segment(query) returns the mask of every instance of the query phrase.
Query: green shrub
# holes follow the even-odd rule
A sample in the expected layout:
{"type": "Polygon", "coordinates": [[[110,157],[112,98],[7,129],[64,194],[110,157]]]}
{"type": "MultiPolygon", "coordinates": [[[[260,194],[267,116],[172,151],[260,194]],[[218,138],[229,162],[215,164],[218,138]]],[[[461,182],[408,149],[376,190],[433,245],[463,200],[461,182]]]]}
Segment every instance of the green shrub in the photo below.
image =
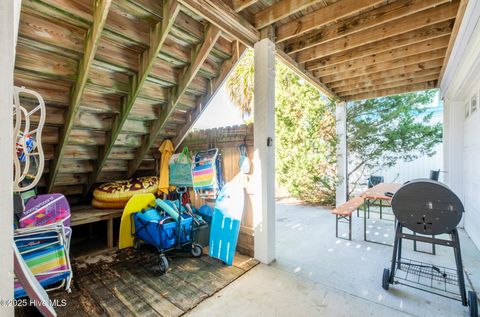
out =
{"type": "MultiPolygon", "coordinates": [[[[330,205],[335,204],[336,176],[336,149],[335,104],[278,61],[276,67],[276,179],[279,185],[288,191],[292,196],[311,203],[330,205]]],[[[351,192],[364,176],[365,171],[394,166],[398,160],[412,161],[422,155],[433,155],[434,146],[442,141],[442,124],[430,124],[431,114],[428,109],[436,93],[435,89],[355,102],[348,105],[347,110],[350,189],[351,192]]],[[[249,50],[237,67],[227,82],[227,90],[234,104],[248,116],[253,110],[253,93],[254,71],[253,51],[249,50]]]]}
{"type": "MultiPolygon", "coordinates": [[[[276,178],[279,185],[288,191],[292,196],[311,203],[333,204],[335,200],[336,170],[336,157],[335,148],[336,144],[335,125],[335,105],[311,85],[295,74],[284,65],[277,61],[276,68],[276,178]]],[[[253,51],[248,51],[227,82],[227,90],[234,104],[248,115],[253,108],[253,51]]]]}

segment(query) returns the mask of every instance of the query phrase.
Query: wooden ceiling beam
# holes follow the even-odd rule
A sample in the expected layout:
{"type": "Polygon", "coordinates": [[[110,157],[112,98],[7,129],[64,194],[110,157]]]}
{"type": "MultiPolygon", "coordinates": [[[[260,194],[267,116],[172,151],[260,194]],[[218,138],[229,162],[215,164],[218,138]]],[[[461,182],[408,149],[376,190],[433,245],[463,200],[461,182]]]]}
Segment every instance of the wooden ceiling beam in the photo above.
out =
{"type": "Polygon", "coordinates": [[[232,3],[233,9],[236,11],[234,12],[239,12],[258,2],[258,0],[233,0],[232,3]]]}
{"type": "MultiPolygon", "coordinates": [[[[108,20],[105,27],[103,36],[114,40],[119,43],[126,43],[148,47],[149,43],[149,33],[145,31],[144,26],[138,25],[139,17],[146,16],[152,16],[147,19],[152,23],[162,21],[163,1],[127,0],[123,0],[118,3],[114,3],[115,8],[110,11],[108,20]],[[121,15],[122,10],[126,10],[125,16],[121,15]],[[131,15],[128,10],[132,10],[131,15]]],[[[26,1],[22,3],[22,8],[28,8],[29,12],[64,22],[65,21],[72,25],[82,28],[88,28],[84,25],[91,22],[91,9],[83,5],[84,0],[81,5],[75,1],[47,0],[40,0],[38,1],[26,1]]],[[[197,43],[203,40],[203,24],[185,13],[180,13],[177,17],[175,24],[172,28],[172,32],[184,40],[190,43],[197,43]]],[[[224,39],[219,42],[214,51],[222,59],[230,57],[231,52],[224,48],[230,48],[230,41],[224,39]]],[[[65,37],[74,39],[74,33],[68,35],[65,37]]],[[[165,49],[165,54],[170,53],[165,49]]],[[[28,21],[34,24],[33,21],[28,21]]]]}
{"type": "Polygon", "coordinates": [[[417,64],[396,68],[397,69],[386,70],[379,72],[353,78],[333,82],[328,85],[332,89],[336,89],[337,87],[353,85],[364,82],[366,83],[385,78],[397,76],[401,75],[425,70],[440,67],[442,66],[443,59],[439,57],[439,59],[417,64]]]}
{"type": "Polygon", "coordinates": [[[177,86],[171,89],[169,99],[158,119],[152,122],[150,132],[144,141],[142,146],[138,149],[135,158],[129,165],[129,169],[128,173],[130,177],[133,175],[140,165],[143,159],[156,140],[159,133],[165,126],[167,122],[171,117],[177,106],[181,98],[184,94],[210,53],[213,47],[222,33],[220,29],[214,25],[209,24],[206,29],[206,33],[204,42],[197,45],[192,51],[192,60],[191,65],[187,66],[179,77],[179,82],[177,86]]]}
{"type": "Polygon", "coordinates": [[[439,78],[439,83],[441,83],[443,79],[444,74],[450,58],[453,47],[459,31],[460,27],[462,23],[466,8],[469,2],[469,0],[461,0],[461,1],[457,14],[451,35],[449,45],[448,43],[448,48],[445,56],[444,63],[441,70],[439,78]]]}
{"type": "Polygon", "coordinates": [[[310,70],[315,72],[318,77],[325,76],[356,69],[380,63],[394,60],[399,58],[406,57],[439,49],[446,48],[449,42],[449,36],[445,36],[398,48],[356,59],[346,62],[332,65],[328,65],[318,69],[314,68],[310,70]]]}
{"type": "MultiPolygon", "coordinates": [[[[323,83],[327,84],[333,82],[356,77],[363,76],[373,73],[404,67],[410,65],[414,65],[420,63],[438,59],[440,58],[444,58],[446,49],[437,49],[437,50],[414,55],[389,61],[378,63],[361,68],[356,69],[349,71],[334,74],[322,77],[319,78],[323,83]]],[[[313,76],[319,76],[315,71],[313,76]]]]}
{"type": "Polygon", "coordinates": [[[92,24],[87,31],[84,42],[84,54],[78,66],[77,77],[71,92],[70,104],[65,114],[64,123],[60,131],[59,138],[59,142],[56,147],[54,159],[51,164],[50,169],[48,187],[49,193],[53,189],[65,152],[69,137],[75,121],[83,92],[87,82],[88,77],[97,49],[98,45],[107,17],[112,0],[95,0],[93,8],[93,20],[92,24]]]}
{"type": "MultiPolygon", "coordinates": [[[[196,44],[203,40],[204,23],[198,21],[184,12],[180,12],[175,20],[175,24],[172,29],[171,34],[175,34],[175,36],[191,44],[196,44]]],[[[118,1],[117,5],[123,10],[127,12],[131,12],[137,18],[158,21],[162,20],[162,1],[153,0],[124,0],[118,1]]],[[[225,38],[217,43],[217,48],[220,48],[220,56],[223,56],[225,52],[229,55],[223,58],[229,58],[231,53],[230,48],[230,41],[225,38]]]]}
{"type": "Polygon", "coordinates": [[[137,98],[164,43],[169,33],[180,10],[179,3],[175,0],[163,0],[163,20],[154,25],[150,32],[150,47],[142,53],[140,57],[139,73],[130,77],[130,87],[127,96],[122,99],[121,109],[120,114],[116,116],[113,122],[112,130],[109,132],[105,146],[101,148],[98,159],[93,172],[90,175],[85,194],[87,194],[97,179],[113,148],[117,138],[120,133],[137,98]]]}
{"type": "Polygon", "coordinates": [[[300,37],[291,39],[284,43],[285,51],[289,54],[295,53],[327,42],[333,40],[388,22],[410,15],[417,13],[423,10],[431,8],[452,0],[399,0],[373,10],[361,14],[352,18],[334,23],[300,37]]]}
{"type": "Polygon", "coordinates": [[[197,99],[196,107],[189,112],[187,116],[187,123],[180,128],[177,135],[173,141],[176,150],[178,148],[193,126],[197,121],[213,99],[228,78],[230,74],[235,68],[246,50],[246,46],[237,41],[232,43],[232,50],[233,54],[231,58],[223,63],[220,70],[219,76],[212,80],[207,93],[197,99]]]}
{"type": "Polygon", "coordinates": [[[354,15],[361,11],[384,3],[382,0],[341,0],[335,3],[319,9],[313,12],[278,27],[276,34],[276,41],[279,43],[304,34],[307,32],[320,28],[337,20],[354,15]]]}
{"type": "Polygon", "coordinates": [[[374,56],[378,54],[410,45],[413,45],[428,40],[432,40],[441,37],[449,37],[453,26],[453,21],[447,21],[417,30],[401,34],[381,41],[372,43],[359,47],[331,55],[305,63],[305,68],[310,71],[324,67],[352,61],[358,59],[370,56],[374,56]]]}
{"type": "Polygon", "coordinates": [[[432,81],[438,80],[439,73],[434,74],[422,77],[415,77],[409,78],[402,80],[379,85],[366,87],[355,89],[349,89],[343,92],[339,92],[338,95],[344,98],[348,96],[356,95],[364,93],[367,93],[371,91],[388,89],[403,86],[422,83],[432,81]]]}
{"type": "Polygon", "coordinates": [[[219,28],[223,32],[240,41],[247,46],[252,47],[256,42],[260,40],[260,34],[258,30],[246,20],[221,0],[178,0],[184,7],[196,14],[204,18],[209,22],[219,28]]]}
{"type": "Polygon", "coordinates": [[[414,15],[405,17],[373,27],[339,39],[331,41],[322,45],[315,46],[295,54],[296,59],[299,63],[303,63],[347,50],[353,48],[384,40],[384,39],[438,23],[455,19],[458,10],[459,0],[453,0],[451,3],[434,8],[430,10],[425,10],[414,15]]]}
{"type": "Polygon", "coordinates": [[[437,80],[417,84],[402,86],[380,90],[371,91],[369,92],[355,95],[346,97],[346,101],[353,101],[376,98],[405,93],[420,91],[437,88],[437,80]]]}
{"type": "Polygon", "coordinates": [[[282,0],[256,13],[254,18],[255,22],[255,26],[257,29],[261,29],[274,23],[289,16],[301,11],[313,5],[323,2],[323,0],[282,0]]]}
{"type": "Polygon", "coordinates": [[[371,90],[378,86],[385,85],[391,83],[402,81],[412,78],[426,77],[432,75],[439,75],[441,67],[434,67],[436,68],[426,69],[409,73],[404,73],[397,75],[383,77],[379,79],[371,80],[367,79],[363,80],[353,80],[345,81],[346,83],[345,85],[334,88],[334,91],[338,94],[351,90],[359,89],[369,87],[371,87],[371,90]]]}

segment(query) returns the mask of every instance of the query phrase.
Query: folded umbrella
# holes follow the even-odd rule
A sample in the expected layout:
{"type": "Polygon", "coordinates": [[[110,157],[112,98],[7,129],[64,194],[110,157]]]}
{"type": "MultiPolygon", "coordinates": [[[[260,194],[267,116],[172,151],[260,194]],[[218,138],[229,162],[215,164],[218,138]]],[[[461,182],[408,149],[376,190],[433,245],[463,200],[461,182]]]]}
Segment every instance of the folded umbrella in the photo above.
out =
{"type": "Polygon", "coordinates": [[[167,194],[169,193],[169,163],[170,159],[174,152],[173,144],[170,140],[166,140],[162,142],[159,151],[161,154],[160,168],[160,172],[158,186],[158,194],[164,193],[167,194]]]}

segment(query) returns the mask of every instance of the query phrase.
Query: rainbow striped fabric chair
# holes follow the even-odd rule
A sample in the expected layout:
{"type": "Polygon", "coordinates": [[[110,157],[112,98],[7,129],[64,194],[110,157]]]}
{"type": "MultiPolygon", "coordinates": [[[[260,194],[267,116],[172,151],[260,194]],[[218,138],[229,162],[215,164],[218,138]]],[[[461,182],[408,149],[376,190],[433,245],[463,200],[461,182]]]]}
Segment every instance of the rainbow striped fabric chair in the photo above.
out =
{"type": "Polygon", "coordinates": [[[192,165],[192,175],[193,187],[195,191],[200,197],[205,198],[215,199],[222,186],[221,161],[221,155],[216,147],[215,148],[204,151],[197,152],[194,156],[194,161],[192,165]]]}
{"type": "MultiPolygon", "coordinates": [[[[61,223],[55,223],[45,226],[19,229],[15,230],[14,239],[16,245],[23,259],[41,285],[48,291],[65,287],[66,291],[70,291],[70,284],[73,275],[69,258],[69,248],[71,233],[71,229],[65,226],[61,223]]],[[[19,281],[15,278],[15,298],[20,298],[26,296],[26,293],[19,281]]]]}

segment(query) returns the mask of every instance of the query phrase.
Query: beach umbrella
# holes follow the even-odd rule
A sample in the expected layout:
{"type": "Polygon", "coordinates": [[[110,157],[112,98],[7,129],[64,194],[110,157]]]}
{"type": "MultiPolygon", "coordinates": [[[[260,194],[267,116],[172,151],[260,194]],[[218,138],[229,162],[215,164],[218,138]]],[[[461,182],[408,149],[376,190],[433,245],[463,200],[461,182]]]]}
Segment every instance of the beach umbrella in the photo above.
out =
{"type": "Polygon", "coordinates": [[[170,159],[174,152],[173,143],[169,140],[164,140],[159,148],[159,152],[161,153],[160,170],[158,186],[158,194],[164,193],[167,194],[169,193],[169,163],[170,159]]]}

